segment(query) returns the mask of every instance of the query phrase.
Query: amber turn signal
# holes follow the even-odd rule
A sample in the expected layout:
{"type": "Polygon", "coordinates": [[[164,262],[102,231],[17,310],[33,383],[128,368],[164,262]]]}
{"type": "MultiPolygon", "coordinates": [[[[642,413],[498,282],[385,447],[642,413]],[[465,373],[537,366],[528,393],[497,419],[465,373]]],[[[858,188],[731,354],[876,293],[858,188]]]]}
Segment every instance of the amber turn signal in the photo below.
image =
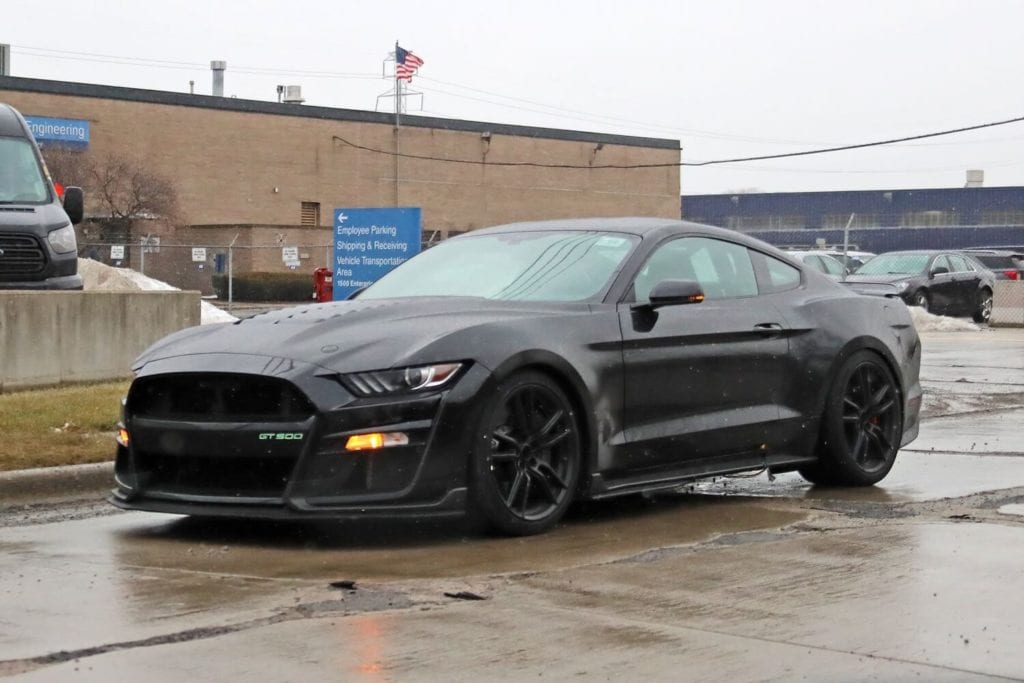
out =
{"type": "Polygon", "coordinates": [[[127,429],[123,427],[119,427],[117,433],[116,440],[118,444],[124,447],[128,447],[130,440],[129,433],[127,429]]]}
{"type": "Polygon", "coordinates": [[[353,435],[348,438],[345,448],[349,451],[375,450],[387,447],[408,445],[409,441],[407,434],[397,432],[389,433],[370,433],[353,435]]]}

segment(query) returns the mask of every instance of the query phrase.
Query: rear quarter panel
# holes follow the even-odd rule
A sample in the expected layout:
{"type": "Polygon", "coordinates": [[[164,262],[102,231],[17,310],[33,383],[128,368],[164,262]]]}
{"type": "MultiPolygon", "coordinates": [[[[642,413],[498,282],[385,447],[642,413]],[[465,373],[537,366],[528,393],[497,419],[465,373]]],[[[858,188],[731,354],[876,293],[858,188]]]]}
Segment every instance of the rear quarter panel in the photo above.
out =
{"type": "Polygon", "coordinates": [[[839,368],[850,355],[862,349],[871,349],[886,361],[899,383],[904,410],[903,446],[916,437],[921,394],[919,377],[921,354],[920,340],[905,304],[900,299],[861,295],[853,292],[833,289],[813,291],[790,299],[780,308],[791,330],[790,350],[795,372],[799,373],[799,381],[793,383],[793,391],[780,408],[794,415],[820,418],[827,395],[834,390],[834,379],[839,368]]]}

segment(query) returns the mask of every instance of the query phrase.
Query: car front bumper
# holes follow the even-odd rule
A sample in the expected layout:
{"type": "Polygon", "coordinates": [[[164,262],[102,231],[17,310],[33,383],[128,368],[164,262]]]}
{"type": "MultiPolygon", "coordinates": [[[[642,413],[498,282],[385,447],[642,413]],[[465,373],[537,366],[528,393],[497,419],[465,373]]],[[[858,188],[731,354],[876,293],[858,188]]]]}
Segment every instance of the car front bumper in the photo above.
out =
{"type": "Polygon", "coordinates": [[[39,280],[23,281],[0,281],[0,289],[7,290],[83,290],[83,281],[81,276],[77,275],[59,276],[39,280]]]}
{"type": "Polygon", "coordinates": [[[406,517],[439,517],[463,515],[467,505],[467,462],[475,447],[474,432],[465,426],[479,423],[480,396],[490,382],[490,373],[480,365],[471,365],[450,389],[434,394],[385,400],[354,398],[338,382],[308,373],[293,382],[317,406],[313,414],[290,422],[173,420],[133,414],[130,390],[125,420],[130,445],[117,445],[114,488],[108,500],[119,508],[180,514],[275,519],[406,517]],[[409,444],[369,451],[346,451],[345,444],[350,435],[370,432],[401,432],[408,436],[409,444]],[[269,434],[303,434],[301,441],[262,440],[269,434]]]}

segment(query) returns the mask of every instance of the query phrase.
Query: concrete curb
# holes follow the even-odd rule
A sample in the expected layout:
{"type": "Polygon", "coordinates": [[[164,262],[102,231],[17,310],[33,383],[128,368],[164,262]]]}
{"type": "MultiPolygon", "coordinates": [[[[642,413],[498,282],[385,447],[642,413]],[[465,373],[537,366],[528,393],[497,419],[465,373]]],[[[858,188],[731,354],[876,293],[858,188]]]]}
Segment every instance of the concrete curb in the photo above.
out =
{"type": "Polygon", "coordinates": [[[54,502],[73,500],[100,499],[114,487],[113,472],[113,461],[93,464],[52,467],[4,472],[0,472],[0,507],[17,504],[54,502]]]}

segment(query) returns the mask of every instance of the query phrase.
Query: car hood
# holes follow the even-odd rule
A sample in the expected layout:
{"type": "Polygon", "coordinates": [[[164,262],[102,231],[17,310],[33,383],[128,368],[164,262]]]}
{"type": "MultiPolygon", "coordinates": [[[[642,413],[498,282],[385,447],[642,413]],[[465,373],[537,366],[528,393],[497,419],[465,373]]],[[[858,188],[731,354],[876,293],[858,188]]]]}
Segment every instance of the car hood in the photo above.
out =
{"type": "Polygon", "coordinates": [[[917,275],[899,274],[867,274],[853,273],[846,277],[846,282],[861,283],[874,283],[891,284],[903,281],[909,281],[921,276],[917,275]]]}
{"type": "Polygon", "coordinates": [[[474,358],[480,344],[474,344],[474,333],[482,326],[520,319],[584,314],[590,311],[589,305],[577,303],[562,304],[494,301],[476,298],[425,297],[419,298],[345,301],[288,308],[231,323],[193,327],[164,338],[142,353],[133,366],[136,372],[148,363],[165,359],[210,354],[237,354],[290,359],[340,373],[397,367],[410,364],[474,358]]]}

